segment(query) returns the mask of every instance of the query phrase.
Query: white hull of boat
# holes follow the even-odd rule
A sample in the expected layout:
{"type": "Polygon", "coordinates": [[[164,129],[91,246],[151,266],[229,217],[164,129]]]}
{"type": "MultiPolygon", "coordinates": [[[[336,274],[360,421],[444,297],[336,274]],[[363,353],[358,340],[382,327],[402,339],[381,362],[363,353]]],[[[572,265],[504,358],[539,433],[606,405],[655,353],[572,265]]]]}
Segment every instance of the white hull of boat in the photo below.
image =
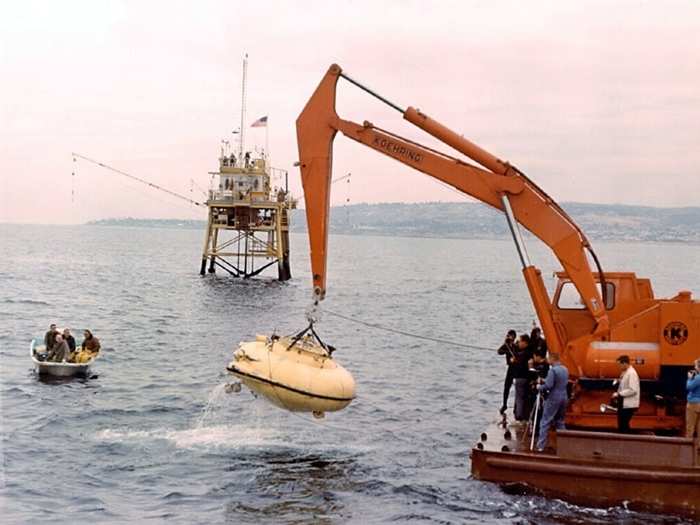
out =
{"type": "Polygon", "coordinates": [[[38,346],[34,338],[30,344],[30,356],[34,365],[35,369],[39,375],[58,377],[66,377],[87,376],[89,372],[90,367],[99,356],[99,353],[89,361],[85,363],[51,362],[41,361],[36,358],[35,351],[38,346]]]}

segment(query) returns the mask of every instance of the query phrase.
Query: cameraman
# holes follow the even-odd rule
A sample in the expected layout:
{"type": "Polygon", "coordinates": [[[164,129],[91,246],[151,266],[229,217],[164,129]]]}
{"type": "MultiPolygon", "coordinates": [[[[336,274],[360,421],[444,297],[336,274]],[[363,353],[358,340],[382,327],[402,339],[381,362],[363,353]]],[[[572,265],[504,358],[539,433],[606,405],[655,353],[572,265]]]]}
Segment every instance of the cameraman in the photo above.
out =
{"type": "Polygon", "coordinates": [[[688,378],[686,386],[687,392],[686,423],[686,437],[694,438],[694,432],[699,439],[700,437],[700,358],[695,360],[694,365],[694,370],[688,371],[688,378]]]}
{"type": "Polygon", "coordinates": [[[503,396],[503,403],[500,412],[503,416],[507,409],[507,405],[510,392],[514,378],[513,374],[514,370],[514,362],[516,347],[515,341],[517,334],[515,330],[509,330],[503,345],[498,350],[498,355],[505,355],[507,370],[504,383],[503,396]]]}

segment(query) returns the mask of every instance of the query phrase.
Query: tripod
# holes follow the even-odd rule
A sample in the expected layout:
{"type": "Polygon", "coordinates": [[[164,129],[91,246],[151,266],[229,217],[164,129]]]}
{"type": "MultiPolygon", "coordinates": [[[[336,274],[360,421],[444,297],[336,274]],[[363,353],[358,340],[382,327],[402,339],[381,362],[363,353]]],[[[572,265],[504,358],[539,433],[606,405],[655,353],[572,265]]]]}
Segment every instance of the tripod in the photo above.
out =
{"type": "Polygon", "coordinates": [[[541,404],[542,398],[541,391],[538,390],[534,406],[531,411],[530,416],[526,430],[524,436],[527,436],[527,432],[530,431],[531,435],[530,444],[529,450],[532,451],[534,449],[535,441],[538,429],[538,423],[539,409],[541,404]]]}

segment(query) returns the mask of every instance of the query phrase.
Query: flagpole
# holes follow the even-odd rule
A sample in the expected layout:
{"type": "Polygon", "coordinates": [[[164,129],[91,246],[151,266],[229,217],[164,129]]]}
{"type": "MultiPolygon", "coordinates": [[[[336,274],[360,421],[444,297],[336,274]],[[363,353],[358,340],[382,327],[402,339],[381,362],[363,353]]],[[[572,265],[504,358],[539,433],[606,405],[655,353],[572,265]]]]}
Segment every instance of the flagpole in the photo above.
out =
{"type": "Polygon", "coordinates": [[[246,52],[243,62],[242,75],[241,111],[241,122],[239,140],[239,162],[242,162],[245,146],[244,141],[245,133],[246,103],[246,90],[247,62],[248,56],[246,52]]]}
{"type": "Polygon", "coordinates": [[[269,168],[271,168],[271,164],[269,148],[269,117],[268,117],[266,122],[265,131],[266,136],[265,139],[265,148],[266,162],[269,168]]]}

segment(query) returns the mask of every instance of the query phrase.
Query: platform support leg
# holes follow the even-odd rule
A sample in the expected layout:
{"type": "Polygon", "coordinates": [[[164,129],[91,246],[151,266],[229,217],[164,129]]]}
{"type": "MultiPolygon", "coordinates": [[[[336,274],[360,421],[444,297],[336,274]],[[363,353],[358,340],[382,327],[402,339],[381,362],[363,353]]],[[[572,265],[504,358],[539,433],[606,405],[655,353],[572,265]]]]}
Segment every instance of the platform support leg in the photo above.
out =
{"type": "Polygon", "coordinates": [[[282,231],[279,240],[281,244],[282,257],[278,261],[278,281],[286,281],[291,279],[291,272],[289,258],[289,236],[287,231],[282,231]]]}
{"type": "Polygon", "coordinates": [[[205,274],[208,255],[208,249],[210,242],[212,226],[212,221],[211,210],[210,208],[208,216],[207,228],[206,229],[202,257],[200,272],[200,275],[204,276],[205,274]]]}
{"type": "Polygon", "coordinates": [[[217,252],[218,240],[218,235],[219,229],[214,227],[212,242],[211,251],[211,255],[209,260],[209,264],[208,273],[215,273],[215,264],[216,256],[213,254],[217,252]]]}

